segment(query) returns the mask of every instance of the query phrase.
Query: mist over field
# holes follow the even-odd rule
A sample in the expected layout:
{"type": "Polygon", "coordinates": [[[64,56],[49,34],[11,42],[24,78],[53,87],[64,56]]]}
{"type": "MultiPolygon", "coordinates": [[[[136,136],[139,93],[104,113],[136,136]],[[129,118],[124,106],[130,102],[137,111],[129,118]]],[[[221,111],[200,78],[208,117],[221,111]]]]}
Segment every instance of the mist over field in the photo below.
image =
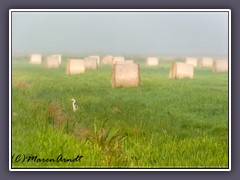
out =
{"type": "Polygon", "coordinates": [[[189,169],[230,170],[230,125],[230,105],[231,59],[226,58],[228,53],[228,12],[12,12],[12,44],[11,69],[11,94],[10,98],[11,111],[9,115],[11,123],[11,141],[10,145],[12,157],[12,169],[22,168],[124,168],[189,169]],[[19,161],[19,155],[31,161],[19,161]],[[67,161],[58,161],[57,157],[65,157],[67,161]],[[80,161],[73,161],[78,156],[83,157],[80,161]]]}
{"type": "Polygon", "coordinates": [[[225,56],[228,52],[228,12],[12,12],[12,50],[13,54],[22,54],[37,53],[46,54],[50,53],[71,54],[90,54],[92,53],[101,55],[108,54],[118,55],[125,54],[148,55],[216,55],[225,56]]]}

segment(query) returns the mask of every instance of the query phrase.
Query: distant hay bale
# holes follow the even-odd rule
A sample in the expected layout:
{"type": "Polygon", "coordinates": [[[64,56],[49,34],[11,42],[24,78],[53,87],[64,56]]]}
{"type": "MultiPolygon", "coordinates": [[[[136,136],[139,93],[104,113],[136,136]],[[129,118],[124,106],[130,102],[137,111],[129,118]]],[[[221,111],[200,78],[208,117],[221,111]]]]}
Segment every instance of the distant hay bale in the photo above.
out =
{"type": "Polygon", "coordinates": [[[59,64],[61,64],[62,57],[60,56],[62,55],[54,55],[52,56],[57,56],[59,61],[59,64]]]}
{"type": "Polygon", "coordinates": [[[162,56],[160,57],[161,61],[174,61],[176,58],[177,57],[171,56],[162,56]]]}
{"type": "Polygon", "coordinates": [[[112,71],[112,86],[113,88],[121,86],[124,87],[138,87],[140,84],[140,71],[139,64],[133,63],[116,63],[118,64],[113,64],[112,71]]]}
{"type": "Polygon", "coordinates": [[[201,58],[198,62],[198,66],[201,67],[212,67],[213,65],[213,59],[210,57],[205,57],[201,58]]]}
{"type": "Polygon", "coordinates": [[[113,64],[120,62],[126,61],[125,60],[125,58],[120,56],[117,56],[113,58],[113,64]]]}
{"type": "Polygon", "coordinates": [[[197,67],[198,63],[198,58],[191,57],[187,57],[185,61],[187,64],[190,64],[194,66],[195,67],[197,67]]]}
{"type": "Polygon", "coordinates": [[[159,61],[157,57],[148,57],[146,61],[146,65],[149,66],[157,66],[159,63],[159,61]]]}
{"type": "Polygon", "coordinates": [[[30,62],[28,63],[33,64],[41,64],[42,58],[41,54],[31,54],[30,58],[30,62]]]}
{"type": "Polygon", "coordinates": [[[44,66],[47,68],[58,68],[60,64],[59,63],[59,56],[57,55],[50,55],[52,56],[47,56],[45,61],[44,66]]]}
{"type": "Polygon", "coordinates": [[[102,62],[104,64],[112,64],[113,60],[113,56],[109,55],[107,55],[103,57],[102,62]]]}
{"type": "Polygon", "coordinates": [[[70,75],[75,74],[81,74],[85,72],[85,65],[84,60],[78,59],[70,59],[67,61],[66,68],[66,74],[70,75]]]}
{"type": "Polygon", "coordinates": [[[133,64],[135,62],[132,60],[126,60],[122,61],[118,61],[114,64],[133,64]]]}
{"type": "Polygon", "coordinates": [[[97,59],[96,58],[92,58],[88,57],[84,59],[85,65],[85,69],[88,70],[96,70],[98,67],[97,63],[97,59]]]}
{"type": "Polygon", "coordinates": [[[215,60],[213,64],[213,72],[228,72],[228,60],[215,60]]]}
{"type": "Polygon", "coordinates": [[[130,64],[134,63],[134,60],[125,60],[125,63],[129,63],[130,64]]]}
{"type": "Polygon", "coordinates": [[[89,56],[91,58],[96,58],[97,60],[97,64],[99,67],[100,61],[100,57],[95,55],[89,56]]]}
{"type": "Polygon", "coordinates": [[[193,65],[188,64],[181,62],[172,62],[170,71],[169,76],[170,79],[179,79],[188,78],[192,79],[194,75],[194,69],[193,65]]]}

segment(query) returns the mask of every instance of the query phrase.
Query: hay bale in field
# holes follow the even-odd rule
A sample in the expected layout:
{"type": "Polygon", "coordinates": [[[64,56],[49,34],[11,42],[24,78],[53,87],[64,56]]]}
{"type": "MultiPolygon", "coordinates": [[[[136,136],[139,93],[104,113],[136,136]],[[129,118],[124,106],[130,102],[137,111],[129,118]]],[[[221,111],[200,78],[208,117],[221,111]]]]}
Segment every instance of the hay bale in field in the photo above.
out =
{"type": "Polygon", "coordinates": [[[159,63],[159,61],[157,57],[148,57],[146,61],[146,65],[149,66],[157,66],[159,63]]]}
{"type": "Polygon", "coordinates": [[[117,64],[116,63],[125,61],[125,58],[120,56],[117,56],[113,58],[113,64],[117,64]]]}
{"type": "Polygon", "coordinates": [[[42,60],[42,55],[40,54],[31,54],[29,63],[32,64],[41,64],[42,60]]]}
{"type": "Polygon", "coordinates": [[[187,57],[185,60],[186,63],[189,64],[194,65],[192,66],[197,67],[198,63],[198,58],[191,57],[187,57]]]}
{"type": "Polygon", "coordinates": [[[97,64],[99,67],[100,61],[100,57],[95,55],[89,56],[91,58],[96,58],[97,60],[97,64]]]}
{"type": "Polygon", "coordinates": [[[66,68],[66,74],[70,75],[75,74],[81,74],[85,72],[85,65],[84,60],[78,59],[70,59],[67,61],[66,68]]]}
{"type": "Polygon", "coordinates": [[[118,61],[114,64],[133,64],[135,62],[132,60],[126,60],[122,61],[118,61]]]}
{"type": "Polygon", "coordinates": [[[134,63],[134,60],[125,60],[125,63],[131,64],[134,63]]]}
{"type": "Polygon", "coordinates": [[[171,56],[162,56],[160,57],[161,61],[174,61],[176,58],[177,57],[171,56]]]}
{"type": "Polygon", "coordinates": [[[57,55],[49,55],[51,56],[47,56],[45,61],[44,66],[47,68],[58,68],[60,66],[59,61],[59,56],[57,55]]]}
{"type": "Polygon", "coordinates": [[[104,56],[102,60],[102,63],[105,64],[112,64],[113,60],[113,56],[109,55],[105,56],[104,56]]]}
{"type": "Polygon", "coordinates": [[[96,70],[98,67],[97,63],[97,59],[96,58],[92,58],[88,57],[84,59],[85,65],[85,69],[88,70],[96,70]]]}
{"type": "Polygon", "coordinates": [[[213,72],[228,72],[228,60],[215,60],[213,63],[213,72]]]}
{"type": "Polygon", "coordinates": [[[213,59],[210,57],[205,57],[201,58],[198,62],[198,66],[201,67],[212,67],[213,65],[213,59]]]}
{"type": "Polygon", "coordinates": [[[61,64],[62,57],[60,56],[62,55],[54,55],[52,56],[57,56],[59,61],[59,64],[61,64]]]}
{"type": "Polygon", "coordinates": [[[192,79],[194,75],[194,69],[193,65],[188,64],[181,62],[172,62],[170,71],[169,76],[170,79],[179,79],[188,78],[192,79]]]}
{"type": "Polygon", "coordinates": [[[140,84],[140,71],[139,64],[133,63],[115,63],[117,64],[113,64],[112,71],[112,82],[111,80],[112,86],[113,88],[121,86],[124,87],[138,87],[140,84]]]}

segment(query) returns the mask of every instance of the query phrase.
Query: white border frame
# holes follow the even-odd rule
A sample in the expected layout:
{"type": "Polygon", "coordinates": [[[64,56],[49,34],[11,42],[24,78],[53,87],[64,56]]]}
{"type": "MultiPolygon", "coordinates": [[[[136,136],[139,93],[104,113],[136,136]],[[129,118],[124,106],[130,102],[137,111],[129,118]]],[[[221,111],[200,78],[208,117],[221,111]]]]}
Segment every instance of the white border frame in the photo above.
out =
{"type": "Polygon", "coordinates": [[[9,12],[9,171],[231,171],[231,10],[229,9],[10,9],[9,12]],[[79,169],[63,168],[59,169],[55,168],[46,168],[38,169],[40,168],[25,169],[21,168],[17,169],[12,169],[11,165],[12,165],[11,159],[12,149],[11,144],[12,138],[11,134],[12,112],[12,98],[11,100],[12,94],[12,55],[12,12],[31,12],[35,12],[61,12],[85,12],[92,11],[97,12],[108,11],[115,12],[113,11],[124,12],[144,12],[148,11],[157,12],[170,12],[168,11],[177,12],[195,12],[193,11],[200,12],[228,12],[228,62],[229,66],[228,79],[228,95],[229,105],[228,103],[229,111],[228,109],[229,119],[228,123],[229,131],[229,139],[228,137],[229,145],[229,154],[228,152],[229,158],[229,169],[203,169],[198,168],[180,169],[176,168],[170,169],[161,168],[157,169],[150,169],[139,168],[133,169],[129,168],[125,169],[110,169],[112,168],[105,169],[101,169],[96,168],[92,169],[84,168],[79,169]]]}

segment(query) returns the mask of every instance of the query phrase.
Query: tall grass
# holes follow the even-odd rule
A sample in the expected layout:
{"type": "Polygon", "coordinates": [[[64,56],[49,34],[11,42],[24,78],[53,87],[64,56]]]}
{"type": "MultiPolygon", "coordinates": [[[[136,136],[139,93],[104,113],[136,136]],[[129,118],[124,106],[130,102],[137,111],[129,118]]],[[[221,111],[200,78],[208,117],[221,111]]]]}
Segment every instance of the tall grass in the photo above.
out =
{"type": "Polygon", "coordinates": [[[111,66],[101,65],[97,71],[88,71],[84,74],[69,76],[65,75],[65,60],[59,69],[45,69],[40,65],[30,65],[26,60],[18,61],[13,59],[12,66],[12,155],[23,154],[27,156],[36,155],[41,158],[53,158],[61,154],[67,158],[74,158],[79,154],[83,156],[80,162],[12,162],[13,168],[24,167],[65,167],[69,168],[104,167],[120,167],[129,168],[133,167],[156,168],[228,168],[228,77],[227,73],[214,74],[210,69],[195,68],[195,79],[168,80],[169,62],[163,63],[156,67],[146,67],[141,62],[141,86],[137,88],[111,88],[111,66]],[[70,98],[76,98],[79,110],[73,113],[70,98]]]}

